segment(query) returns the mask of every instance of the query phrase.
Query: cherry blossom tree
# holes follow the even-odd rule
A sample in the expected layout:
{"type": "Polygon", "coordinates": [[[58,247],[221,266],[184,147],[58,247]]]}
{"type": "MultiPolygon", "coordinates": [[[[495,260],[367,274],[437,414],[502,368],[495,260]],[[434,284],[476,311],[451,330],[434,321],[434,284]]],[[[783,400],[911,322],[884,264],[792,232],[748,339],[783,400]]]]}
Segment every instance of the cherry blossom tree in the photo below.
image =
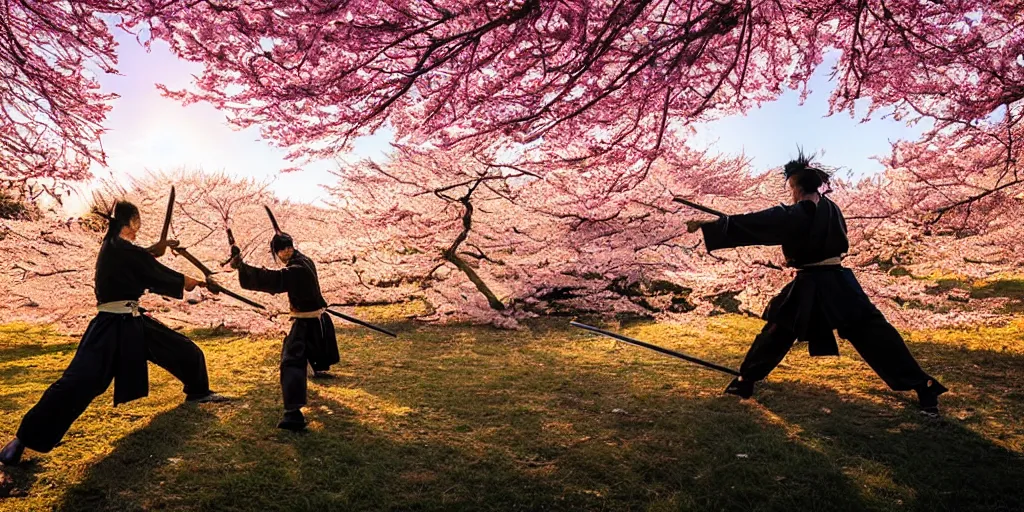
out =
{"type": "MultiPolygon", "coordinates": [[[[1018,2],[891,0],[668,0],[595,2],[580,0],[323,2],[242,0],[133,2],[15,2],[5,7],[0,63],[7,69],[0,157],[12,179],[81,177],[89,161],[103,161],[98,141],[108,98],[97,90],[85,67],[112,72],[117,60],[102,13],[116,16],[145,41],[165,41],[178,56],[204,64],[193,88],[164,93],[183,102],[206,101],[224,110],[235,127],[255,127],[296,159],[333,157],[349,150],[353,139],[389,125],[402,145],[389,163],[355,165],[340,172],[333,210],[274,202],[258,184],[182,174],[175,235],[212,263],[227,256],[222,229],[231,224],[253,260],[260,261],[269,232],[260,203],[271,203],[287,231],[320,263],[327,300],[353,304],[424,296],[438,318],[468,317],[512,325],[521,316],[569,311],[663,314],[725,307],[753,313],[787,276],[772,249],[744,249],[708,256],[682,225],[691,215],[670,202],[673,195],[684,195],[732,213],[777,203],[781,188],[775,175],[751,175],[741,158],[713,158],[685,147],[691,124],[739,112],[778,97],[785,88],[802,88],[827,51],[838,51],[830,113],[866,111],[931,127],[921,140],[895,143],[883,176],[836,185],[836,195],[851,221],[851,263],[861,269],[867,288],[895,313],[908,304],[925,304],[934,317],[965,318],[965,311],[939,304],[926,283],[903,274],[951,268],[971,276],[989,276],[1022,264],[1018,219],[1022,204],[1020,122],[1024,102],[1024,5],[1018,2]]],[[[158,229],[167,179],[134,182],[115,192],[142,202],[149,229],[158,229]]],[[[18,252],[11,274],[22,286],[41,277],[70,276],[60,259],[43,266],[38,254],[18,252]]],[[[213,315],[255,325],[258,315],[229,308],[213,315]]],[[[199,295],[196,312],[226,299],[199,295]]],[[[25,243],[18,251],[50,252],[25,243]]]]}
{"type": "Polygon", "coordinates": [[[310,5],[304,2],[209,2],[196,5],[186,2],[141,2],[141,20],[148,22],[153,38],[166,40],[180,57],[205,63],[206,69],[193,92],[167,91],[184,102],[207,100],[228,111],[237,127],[259,125],[268,139],[297,150],[292,156],[327,157],[346,150],[354,137],[367,134],[390,122],[400,139],[429,140],[447,145],[478,136],[500,139],[502,144],[523,144],[541,139],[565,160],[617,149],[619,161],[651,160],[670,127],[669,119],[692,120],[727,100],[743,105],[770,98],[782,79],[777,70],[794,64],[809,74],[815,59],[784,38],[786,28],[773,23],[775,7],[751,9],[728,2],[545,2],[532,0],[520,2],[377,2],[310,5]],[[765,65],[749,65],[755,57],[765,65]]]}
{"type": "Polygon", "coordinates": [[[104,120],[115,95],[101,92],[95,73],[116,73],[116,44],[108,27],[98,14],[122,8],[121,3],[102,0],[68,2],[60,1],[10,0],[0,6],[0,144],[0,179],[38,188],[51,187],[52,180],[79,180],[88,176],[91,162],[104,162],[105,156],[100,142],[104,120]]]}
{"type": "MultiPolygon", "coordinates": [[[[399,147],[388,163],[363,162],[338,171],[339,184],[331,189],[337,200],[335,208],[349,219],[347,235],[359,262],[353,266],[365,291],[387,289],[393,300],[420,295],[433,307],[433,319],[461,318],[512,326],[521,318],[535,315],[607,313],[648,316],[729,311],[756,314],[791,275],[776,248],[749,248],[707,254],[696,235],[685,235],[685,221],[698,215],[671,202],[673,196],[682,195],[734,213],[776,205],[785,193],[779,174],[750,175],[744,158],[716,158],[694,151],[676,153],[656,163],[641,184],[615,192],[615,174],[568,168],[537,176],[511,165],[494,165],[459,151],[425,152],[399,147]]],[[[946,297],[928,293],[928,283],[909,276],[922,271],[921,263],[940,263],[927,257],[943,244],[943,236],[922,236],[898,217],[865,218],[856,214],[868,199],[877,202],[886,198],[876,182],[837,183],[840,203],[851,203],[853,230],[852,262],[871,284],[869,290],[891,315],[922,326],[965,318],[961,309],[946,316],[901,311],[903,306],[947,308],[946,297]],[[904,273],[889,272],[900,265],[904,273]]],[[[963,269],[964,262],[954,260],[952,268],[963,269]]]]}
{"type": "Polygon", "coordinates": [[[424,293],[437,318],[455,314],[498,318],[509,306],[511,297],[506,274],[510,265],[517,267],[553,253],[554,240],[545,240],[550,233],[546,226],[538,225],[516,201],[516,191],[524,181],[536,177],[513,167],[488,163],[472,153],[417,150],[398,145],[387,164],[364,161],[338,170],[338,185],[329,189],[335,199],[334,207],[345,216],[345,224],[356,227],[348,234],[359,248],[356,254],[361,287],[405,288],[407,294],[424,293]]]}
{"type": "MultiPolygon", "coordinates": [[[[895,157],[914,170],[925,152],[942,153],[977,144],[988,149],[960,168],[975,172],[1002,164],[1004,175],[1016,174],[1019,164],[1019,122],[1024,95],[1023,8],[1018,2],[861,0],[770,1],[704,0],[636,2],[547,1],[393,2],[329,3],[244,1],[36,2],[22,0],[4,5],[0,60],[4,67],[3,165],[9,179],[44,176],[68,180],[84,176],[91,161],[103,161],[99,138],[110,95],[101,93],[90,72],[115,72],[116,53],[106,20],[139,33],[145,41],[165,40],[179,56],[205,64],[193,89],[166,93],[187,102],[208,101],[227,111],[236,127],[259,125],[268,139],[293,150],[291,157],[327,158],[349,149],[352,139],[390,124],[401,141],[449,146],[465,142],[497,148],[526,148],[520,166],[536,173],[600,157],[635,184],[663,151],[672,152],[690,123],[739,112],[777,97],[786,87],[802,87],[827,50],[842,53],[833,71],[832,112],[855,112],[859,99],[867,102],[869,115],[889,108],[897,119],[934,124],[924,139],[897,149],[895,157]]],[[[941,214],[987,197],[975,193],[934,207],[941,214]]],[[[991,185],[1012,195],[1020,193],[1019,179],[1003,177],[991,185]]]]}
{"type": "MultiPolygon", "coordinates": [[[[330,209],[275,201],[262,183],[191,171],[147,175],[101,189],[100,199],[128,198],[140,206],[144,222],[138,243],[146,246],[157,239],[171,183],[176,185],[178,198],[171,235],[219,274],[214,278],[231,288],[237,284],[233,271],[217,265],[229,254],[223,229],[227,217],[249,263],[272,267],[267,245],[271,232],[262,204],[272,207],[282,227],[296,238],[298,248],[316,260],[325,297],[338,306],[389,303],[420,299],[430,306],[424,320],[469,320],[513,328],[521,319],[537,315],[611,314],[659,317],[727,311],[756,314],[792,274],[782,266],[778,249],[752,248],[706,253],[697,235],[686,234],[684,222],[695,215],[670,201],[673,195],[683,195],[732,213],[776,204],[784,191],[778,174],[750,175],[742,158],[713,158],[698,152],[674,155],[653,165],[648,179],[625,192],[607,193],[609,174],[567,169],[538,178],[478,161],[470,154],[408,151],[383,164],[361,163],[339,171],[339,183],[331,189],[336,202],[330,209]]],[[[963,296],[922,277],[937,275],[969,280],[990,278],[1020,267],[1020,255],[1004,252],[1017,229],[1012,225],[970,237],[908,229],[902,217],[856,218],[868,199],[880,202],[889,188],[879,178],[869,183],[836,183],[836,198],[849,214],[853,247],[848,262],[882,309],[900,325],[926,327],[1002,319],[1000,299],[963,296]]],[[[11,299],[0,305],[0,313],[10,320],[53,322],[80,329],[93,314],[92,270],[104,226],[89,217],[77,220],[1,221],[0,248],[4,263],[0,286],[11,299]]],[[[270,308],[265,313],[202,289],[188,293],[184,302],[147,295],[143,305],[171,325],[218,326],[261,332],[284,329],[285,298],[259,294],[255,298],[270,308]]],[[[161,260],[180,271],[199,276],[188,262],[169,253],[161,260]]]]}
{"type": "Polygon", "coordinates": [[[389,124],[402,142],[450,147],[465,142],[494,151],[514,148],[521,156],[518,167],[538,175],[562,167],[607,167],[623,190],[640,182],[660,154],[676,152],[689,124],[741,111],[777,97],[785,87],[803,87],[828,50],[842,54],[833,70],[832,112],[854,112],[859,102],[868,106],[868,115],[887,110],[897,119],[933,124],[923,139],[897,146],[892,166],[907,170],[920,183],[964,182],[960,194],[936,193],[928,203],[937,217],[960,216],[976,202],[1021,195],[1019,125],[1024,94],[1024,8],[1017,2],[878,0],[753,1],[723,0],[589,2],[514,1],[310,3],[302,1],[108,2],[11,2],[3,7],[0,59],[4,72],[2,155],[6,178],[20,180],[38,176],[68,179],[84,177],[90,162],[104,160],[99,138],[110,95],[101,93],[89,71],[115,72],[116,54],[105,18],[139,34],[145,41],[165,40],[179,56],[205,64],[193,89],[166,93],[184,101],[208,101],[225,110],[237,127],[259,125],[268,139],[292,150],[291,157],[326,158],[348,150],[353,139],[389,124]],[[957,166],[928,164],[956,154],[957,166]],[[966,158],[961,148],[977,148],[966,158]]]}
{"type": "MultiPolygon", "coordinates": [[[[538,170],[603,154],[608,162],[649,167],[671,136],[685,135],[686,124],[741,111],[777,97],[785,87],[802,87],[827,50],[837,49],[843,54],[833,70],[832,110],[854,112],[859,99],[869,101],[869,114],[890,107],[898,119],[935,122],[935,131],[923,143],[944,141],[937,135],[969,129],[1003,109],[1006,114],[984,131],[996,135],[1015,125],[1024,91],[1021,26],[1024,9],[1018,2],[885,0],[746,1],[732,0],[553,2],[544,0],[433,2],[367,0],[359,3],[257,2],[140,2],[130,23],[148,24],[153,38],[167,41],[180,57],[204,63],[205,70],[191,90],[166,92],[186,102],[207,101],[227,111],[237,127],[259,125],[268,139],[294,150],[292,156],[327,157],[349,149],[352,139],[390,124],[401,141],[434,143],[448,147],[467,140],[499,146],[532,145],[538,170]]],[[[1017,162],[1012,149],[1003,157],[1005,162],[1017,162]]]]}

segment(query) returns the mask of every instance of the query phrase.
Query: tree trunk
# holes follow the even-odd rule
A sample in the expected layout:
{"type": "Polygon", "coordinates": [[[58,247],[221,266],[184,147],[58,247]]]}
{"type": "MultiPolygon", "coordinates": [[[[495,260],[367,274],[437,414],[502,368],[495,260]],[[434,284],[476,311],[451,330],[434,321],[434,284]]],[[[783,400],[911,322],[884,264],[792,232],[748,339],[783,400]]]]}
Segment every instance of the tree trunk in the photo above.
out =
{"type": "Polygon", "coordinates": [[[463,272],[482,294],[486,297],[491,308],[498,311],[506,309],[504,305],[489,288],[487,285],[469,265],[455,254],[446,253],[444,256],[446,260],[450,262],[463,272]]]}
{"type": "Polygon", "coordinates": [[[507,308],[497,297],[469,264],[459,257],[457,253],[459,247],[467,238],[472,226],[473,205],[469,200],[479,181],[471,187],[466,195],[458,200],[464,205],[463,224],[463,229],[451,246],[443,252],[444,259],[456,266],[459,270],[463,272],[476,287],[486,298],[491,308],[497,311],[502,311],[507,308]]]}

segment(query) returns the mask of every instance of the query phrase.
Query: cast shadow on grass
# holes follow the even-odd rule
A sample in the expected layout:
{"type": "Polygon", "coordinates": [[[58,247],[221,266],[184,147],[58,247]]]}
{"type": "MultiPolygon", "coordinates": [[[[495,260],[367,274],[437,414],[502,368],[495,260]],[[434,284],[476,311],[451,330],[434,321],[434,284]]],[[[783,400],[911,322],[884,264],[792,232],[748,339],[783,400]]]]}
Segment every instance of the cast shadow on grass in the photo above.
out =
{"type": "MultiPolygon", "coordinates": [[[[38,479],[38,474],[44,469],[38,464],[38,460],[28,459],[16,467],[8,467],[0,465],[0,498],[0,506],[7,499],[13,500],[26,495],[38,479]]],[[[0,442],[5,443],[9,440],[5,438],[0,442]]]]}
{"type": "MultiPolygon", "coordinates": [[[[221,411],[221,421],[177,409],[160,415],[147,427],[122,440],[110,456],[88,470],[85,480],[66,495],[64,510],[167,508],[202,510],[626,510],[1011,510],[1022,500],[1020,458],[956,423],[931,423],[913,413],[796,382],[768,383],[758,405],[712,394],[703,396],[673,385],[644,365],[567,365],[563,359],[511,342],[493,342],[479,347],[458,343],[417,343],[403,349],[402,366],[376,365],[372,373],[309,386],[311,433],[296,435],[274,429],[281,412],[278,383],[269,380],[221,411]],[[378,405],[400,411],[380,414],[378,405]]],[[[1007,366],[1019,363],[1000,354],[961,353],[944,346],[918,346],[926,359],[960,358],[965,366],[994,357],[1007,366]]],[[[946,383],[984,385],[987,374],[948,375],[957,362],[950,362],[946,383]]],[[[276,364],[276,354],[269,354],[265,364],[276,364]]]]}
{"type": "MultiPolygon", "coordinates": [[[[84,481],[66,494],[61,510],[107,510],[173,508],[200,510],[674,510],[681,509],[812,510],[864,510],[857,490],[829,460],[813,449],[790,440],[783,429],[763,423],[744,408],[727,399],[685,400],[667,396],[653,398],[653,404],[676,411],[653,422],[615,415],[603,415],[580,427],[596,437],[571,443],[549,435],[546,417],[536,410],[525,415],[513,404],[502,401],[481,403],[482,415],[507,414],[516,431],[491,433],[492,426],[486,422],[450,429],[414,415],[402,429],[382,428],[316,387],[311,387],[309,412],[313,431],[301,435],[275,430],[280,411],[275,399],[278,389],[258,387],[233,406],[233,418],[218,424],[189,411],[175,410],[158,416],[147,427],[123,439],[106,459],[89,469],[84,481]],[[737,457],[738,450],[749,451],[750,459],[737,457]],[[180,464],[168,464],[170,457],[184,459],[180,464]]],[[[584,373],[580,378],[584,386],[608,377],[584,373]]],[[[470,422],[457,411],[451,419],[457,423],[470,422]]]]}
{"type": "MultiPolygon", "coordinates": [[[[917,342],[911,348],[925,370],[941,379],[952,391],[941,398],[944,417],[938,421],[915,416],[917,401],[914,392],[900,393],[887,390],[881,383],[867,394],[870,398],[858,399],[830,388],[798,382],[769,382],[759,401],[785,421],[797,425],[818,441],[829,458],[838,462],[876,498],[908,510],[992,511],[1019,510],[1024,500],[1024,459],[1018,451],[1001,446],[989,438],[998,438],[1019,444],[1023,429],[1016,419],[1024,415],[1024,402],[1017,384],[1024,378],[1024,357],[1011,352],[960,348],[949,344],[917,342]]],[[[842,383],[834,383],[835,388],[842,388],[842,383]]],[[[870,373],[865,378],[878,378],[870,373]]]]}
{"type": "MultiPolygon", "coordinates": [[[[272,432],[279,410],[254,411],[252,430],[243,436],[256,442],[230,446],[221,456],[237,469],[229,477],[207,480],[195,505],[202,509],[245,510],[554,510],[702,509],[791,510],[797,507],[837,510],[864,510],[856,488],[819,453],[790,441],[781,429],[765,425],[740,410],[723,430],[721,412],[703,416],[695,414],[678,419],[688,425],[678,439],[647,438],[637,429],[626,435],[569,446],[549,438],[545,433],[528,427],[513,436],[474,435],[477,428],[427,431],[411,423],[406,432],[383,432],[363,423],[360,416],[324,394],[313,389],[309,416],[317,430],[299,435],[272,432]],[[737,457],[737,444],[760,451],[757,462],[737,457]],[[319,411],[322,404],[336,411],[330,415],[319,411]],[[740,436],[740,441],[723,437],[723,431],[740,436]],[[789,475],[789,481],[778,480],[779,471],[789,475]]],[[[722,400],[686,406],[692,414],[704,407],[723,409],[722,400]]],[[[190,488],[197,483],[195,475],[181,474],[177,483],[190,488]]],[[[620,417],[606,417],[599,422],[610,428],[622,427],[620,417]]],[[[738,409],[734,404],[725,403],[724,409],[738,409]]],[[[543,420],[534,426],[543,430],[543,420]]]]}
{"type": "Polygon", "coordinates": [[[1024,457],[1002,447],[961,425],[958,419],[948,417],[936,421],[914,415],[912,403],[903,412],[873,401],[842,395],[831,389],[793,382],[766,385],[779,391],[762,400],[765,407],[788,423],[799,426],[805,436],[813,439],[827,457],[842,467],[850,478],[859,482],[865,495],[881,507],[886,504],[906,510],[937,511],[1018,511],[1024,500],[1024,457]]]}
{"type": "Polygon", "coordinates": [[[0,363],[6,363],[22,359],[53,354],[61,352],[75,352],[79,343],[76,339],[76,342],[45,344],[28,344],[20,346],[6,346],[0,347],[0,363]]]}
{"type": "Polygon", "coordinates": [[[5,414],[19,414],[20,404],[14,399],[16,394],[17,393],[9,393],[0,395],[0,413],[5,414]]]}
{"type": "MultiPolygon", "coordinates": [[[[128,510],[140,510],[148,508],[148,495],[157,492],[161,484],[160,475],[167,466],[175,463],[171,460],[196,436],[202,433],[216,418],[210,411],[194,404],[182,404],[177,407],[157,415],[144,427],[115,442],[115,448],[108,456],[89,468],[83,480],[67,491],[58,509],[71,511],[128,510]]],[[[59,445],[56,449],[74,450],[73,443],[59,445]]],[[[173,499],[168,504],[173,508],[173,499]]]]}

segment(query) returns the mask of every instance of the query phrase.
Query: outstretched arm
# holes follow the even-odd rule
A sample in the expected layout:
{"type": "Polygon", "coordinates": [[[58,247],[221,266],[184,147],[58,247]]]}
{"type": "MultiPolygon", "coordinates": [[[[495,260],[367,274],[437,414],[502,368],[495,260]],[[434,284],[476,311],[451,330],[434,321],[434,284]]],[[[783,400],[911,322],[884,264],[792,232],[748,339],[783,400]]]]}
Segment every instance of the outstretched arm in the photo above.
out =
{"type": "Polygon", "coordinates": [[[288,268],[277,270],[272,270],[260,267],[255,267],[247,264],[240,260],[240,258],[234,258],[231,265],[238,270],[239,282],[240,286],[244,289],[258,291],[273,294],[283,293],[287,291],[290,277],[290,272],[288,268]]]}
{"type": "Polygon", "coordinates": [[[810,220],[802,205],[779,206],[756,212],[726,217],[699,226],[702,232],[708,252],[720,249],[759,245],[771,246],[782,244],[810,220]]]}

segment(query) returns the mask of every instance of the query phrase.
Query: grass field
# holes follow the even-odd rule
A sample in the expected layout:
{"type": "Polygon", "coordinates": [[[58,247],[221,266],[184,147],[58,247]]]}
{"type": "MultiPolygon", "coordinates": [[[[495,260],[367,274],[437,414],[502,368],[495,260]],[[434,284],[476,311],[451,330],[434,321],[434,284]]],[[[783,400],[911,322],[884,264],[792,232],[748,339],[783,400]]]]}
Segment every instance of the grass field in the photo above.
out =
{"type": "MultiPolygon", "coordinates": [[[[1024,321],[1008,327],[910,333],[911,348],[924,367],[952,389],[943,403],[947,418],[935,421],[917,415],[913,393],[890,393],[846,343],[841,358],[809,358],[800,344],[750,402],[720,395],[729,377],[567,327],[565,320],[543,320],[515,333],[483,327],[388,323],[402,335],[397,341],[362,330],[340,329],[343,362],[336,368],[337,379],[311,384],[308,434],[289,434],[274,428],[280,413],[277,367],[280,341],[220,332],[193,332],[206,353],[214,388],[238,399],[226,405],[184,405],[180,385],[159,368],[151,367],[151,396],[115,409],[109,392],[96,401],[51,454],[30,454],[24,467],[2,469],[8,480],[0,510],[759,510],[1021,510],[1024,506],[1024,390],[1024,321]]],[[[23,415],[72,358],[77,341],[36,327],[9,325],[0,329],[0,433],[6,442],[23,415]]],[[[622,328],[623,333],[735,367],[761,324],[757,320],[725,315],[698,325],[639,324],[622,328]]]]}

